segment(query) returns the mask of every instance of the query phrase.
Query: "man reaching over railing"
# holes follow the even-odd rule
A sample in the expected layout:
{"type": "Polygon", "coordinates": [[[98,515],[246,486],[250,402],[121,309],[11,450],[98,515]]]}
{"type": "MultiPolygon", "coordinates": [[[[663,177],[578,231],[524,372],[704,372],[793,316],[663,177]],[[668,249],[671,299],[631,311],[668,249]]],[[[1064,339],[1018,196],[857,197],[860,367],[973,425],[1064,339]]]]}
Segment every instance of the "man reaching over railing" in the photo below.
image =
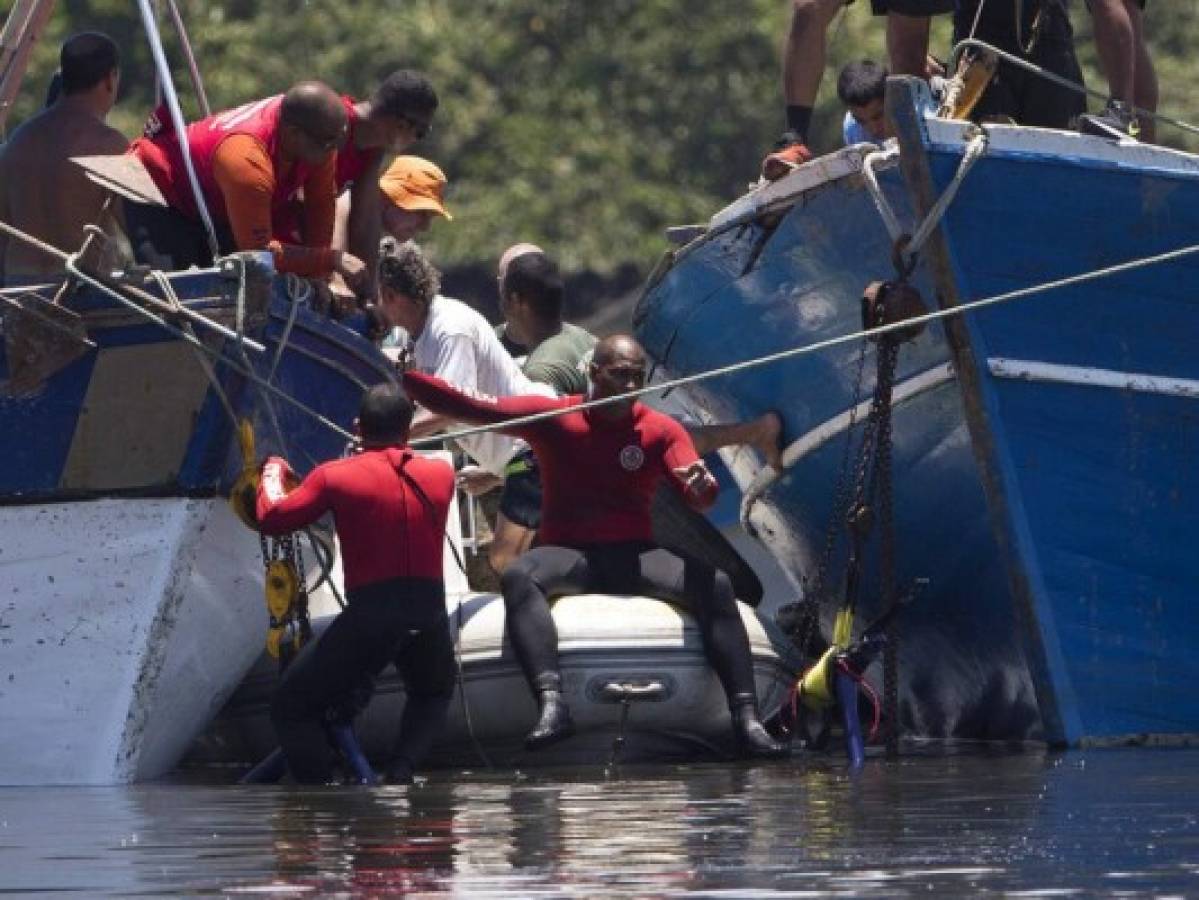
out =
{"type": "MultiPolygon", "coordinates": [[[[336,152],[347,139],[347,113],[340,97],[323,82],[300,82],[284,94],[249,103],[186,126],[186,140],[205,203],[214,222],[219,252],[239,250],[270,250],[280,271],[324,279],[336,270],[354,291],[365,291],[370,279],[363,261],[349,252],[332,249],[336,187],[335,176],[336,152]],[[301,244],[285,232],[284,212],[302,190],[301,244]]],[[[131,240],[140,260],[166,269],[211,264],[211,252],[188,179],[179,140],[166,117],[155,115],[147,125],[146,136],[135,141],[131,150],[142,162],[170,205],[170,210],[139,204],[127,204],[126,217],[131,240]]]]}

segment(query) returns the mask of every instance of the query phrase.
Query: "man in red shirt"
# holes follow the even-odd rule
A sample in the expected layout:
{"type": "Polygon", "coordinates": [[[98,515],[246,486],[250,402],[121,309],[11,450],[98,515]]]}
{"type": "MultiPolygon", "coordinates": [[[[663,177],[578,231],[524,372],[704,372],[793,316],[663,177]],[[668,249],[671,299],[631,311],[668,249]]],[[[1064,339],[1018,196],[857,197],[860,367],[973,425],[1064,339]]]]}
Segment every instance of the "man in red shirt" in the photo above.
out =
{"type": "Polygon", "coordinates": [[[321,725],[324,714],[393,661],[405,682],[408,694],[391,771],[394,780],[406,780],[428,750],[444,719],[454,687],[454,658],[445,605],[442,559],[445,524],[454,489],[454,472],[447,463],[419,456],[406,444],[414,406],[395,385],[378,385],[365,394],[356,424],[362,441],[361,453],[317,466],[290,494],[285,490],[292,473],[286,461],[273,456],[265,462],[256,504],[261,532],[281,535],[304,527],[332,511],[343,556],[347,606],[315,643],[308,646],[286,669],[272,701],[271,716],[293,777],[300,783],[326,783],[331,777],[331,756],[321,725]]]}
{"type": "MultiPolygon", "coordinates": [[[[737,743],[747,755],[778,756],[787,751],[768,736],[759,719],[748,637],[727,575],[701,560],[683,558],[653,545],[650,509],[655,487],[665,477],[693,508],[704,509],[714,502],[718,488],[680,423],[638,402],[627,400],[499,430],[528,441],[540,465],[543,490],[539,544],[507,567],[501,580],[510,638],[527,680],[540,702],[539,720],[525,743],[532,750],[571,735],[574,725],[562,695],[555,626],[547,604],[550,596],[594,591],[645,595],[683,604],[694,614],[703,638],[705,653],[728,696],[737,743]]],[[[497,425],[528,414],[579,406],[583,397],[512,396],[498,399],[462,393],[433,376],[408,371],[403,378],[411,396],[433,411],[458,421],[497,425]]],[[[593,399],[613,397],[644,385],[647,358],[639,344],[626,334],[606,338],[596,346],[590,369],[593,399]]]]}
{"type": "MultiPolygon", "coordinates": [[[[365,262],[367,272],[374,273],[377,264],[380,240],[393,206],[379,192],[388,193],[382,162],[389,155],[403,153],[430,133],[439,102],[436,93],[424,74],[411,70],[398,70],[387,77],[367,100],[357,100],[347,95],[340,97],[347,114],[348,127],[346,141],[338,151],[334,175],[337,206],[333,246],[348,251],[365,262]]],[[[299,233],[303,205],[297,200],[288,209],[284,226],[286,233],[299,233]]]]}
{"type": "MultiPolygon", "coordinates": [[[[340,97],[325,84],[303,81],[282,95],[255,101],[188,125],[185,137],[204,201],[217,231],[220,250],[270,250],[278,270],[322,279],[337,271],[354,290],[366,290],[370,277],[362,260],[347,251],[335,250],[331,247],[334,222],[336,150],[347,140],[347,113],[340,97]],[[302,241],[285,232],[287,208],[303,192],[302,241]]],[[[178,269],[212,262],[178,139],[168,120],[156,113],[147,127],[146,136],[135,141],[129,150],[139,158],[169,203],[171,210],[130,203],[125,214],[135,252],[145,261],[178,269]]]]}

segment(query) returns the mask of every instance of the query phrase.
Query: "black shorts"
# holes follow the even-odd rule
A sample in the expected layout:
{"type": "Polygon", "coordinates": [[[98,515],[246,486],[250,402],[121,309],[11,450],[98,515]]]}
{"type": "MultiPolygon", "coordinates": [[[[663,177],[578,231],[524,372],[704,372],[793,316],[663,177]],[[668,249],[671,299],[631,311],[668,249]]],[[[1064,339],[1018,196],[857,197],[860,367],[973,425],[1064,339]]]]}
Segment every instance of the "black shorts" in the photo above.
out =
{"type": "Polygon", "coordinates": [[[528,529],[535,530],[540,526],[542,491],[539,469],[535,458],[531,451],[526,449],[518,453],[508,464],[505,470],[506,475],[500,496],[499,510],[507,519],[515,524],[528,529]]]}
{"type": "Polygon", "coordinates": [[[883,16],[893,12],[901,15],[913,17],[930,16],[951,13],[955,10],[956,0],[871,0],[872,15],[883,16]]]}

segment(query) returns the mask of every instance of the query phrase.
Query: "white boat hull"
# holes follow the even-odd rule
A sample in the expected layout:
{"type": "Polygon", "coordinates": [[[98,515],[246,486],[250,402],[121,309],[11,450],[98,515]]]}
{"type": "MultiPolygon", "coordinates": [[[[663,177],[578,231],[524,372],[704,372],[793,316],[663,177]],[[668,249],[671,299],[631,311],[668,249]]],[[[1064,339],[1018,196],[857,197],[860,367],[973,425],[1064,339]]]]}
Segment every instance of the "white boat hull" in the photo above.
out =
{"type": "Polygon", "coordinates": [[[103,499],[85,502],[0,507],[0,723],[0,785],[111,784],[152,779],[171,770],[212,717],[220,710],[260,653],[267,622],[261,594],[262,565],[257,543],[220,499],[161,498],[157,499],[103,499]]]}

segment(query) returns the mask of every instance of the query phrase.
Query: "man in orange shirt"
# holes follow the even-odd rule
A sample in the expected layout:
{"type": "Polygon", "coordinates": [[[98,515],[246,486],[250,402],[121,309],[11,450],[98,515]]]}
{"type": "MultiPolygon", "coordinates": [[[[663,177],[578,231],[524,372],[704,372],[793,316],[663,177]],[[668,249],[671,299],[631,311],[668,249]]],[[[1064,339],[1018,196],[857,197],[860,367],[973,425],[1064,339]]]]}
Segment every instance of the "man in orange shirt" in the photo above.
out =
{"type": "MultiPolygon", "coordinates": [[[[312,81],[299,83],[283,95],[259,100],[188,125],[185,137],[204,201],[217,230],[219,250],[270,250],[280,271],[323,278],[337,271],[354,290],[363,290],[370,280],[363,260],[331,246],[334,222],[336,150],[347,140],[347,113],[339,95],[323,83],[312,81]],[[287,206],[303,191],[302,243],[297,243],[279,228],[287,206]]],[[[148,123],[146,136],[134,142],[131,151],[138,156],[169,203],[170,210],[134,204],[125,212],[131,240],[139,259],[172,269],[212,263],[183,159],[177,134],[159,115],[148,123]]]]}

